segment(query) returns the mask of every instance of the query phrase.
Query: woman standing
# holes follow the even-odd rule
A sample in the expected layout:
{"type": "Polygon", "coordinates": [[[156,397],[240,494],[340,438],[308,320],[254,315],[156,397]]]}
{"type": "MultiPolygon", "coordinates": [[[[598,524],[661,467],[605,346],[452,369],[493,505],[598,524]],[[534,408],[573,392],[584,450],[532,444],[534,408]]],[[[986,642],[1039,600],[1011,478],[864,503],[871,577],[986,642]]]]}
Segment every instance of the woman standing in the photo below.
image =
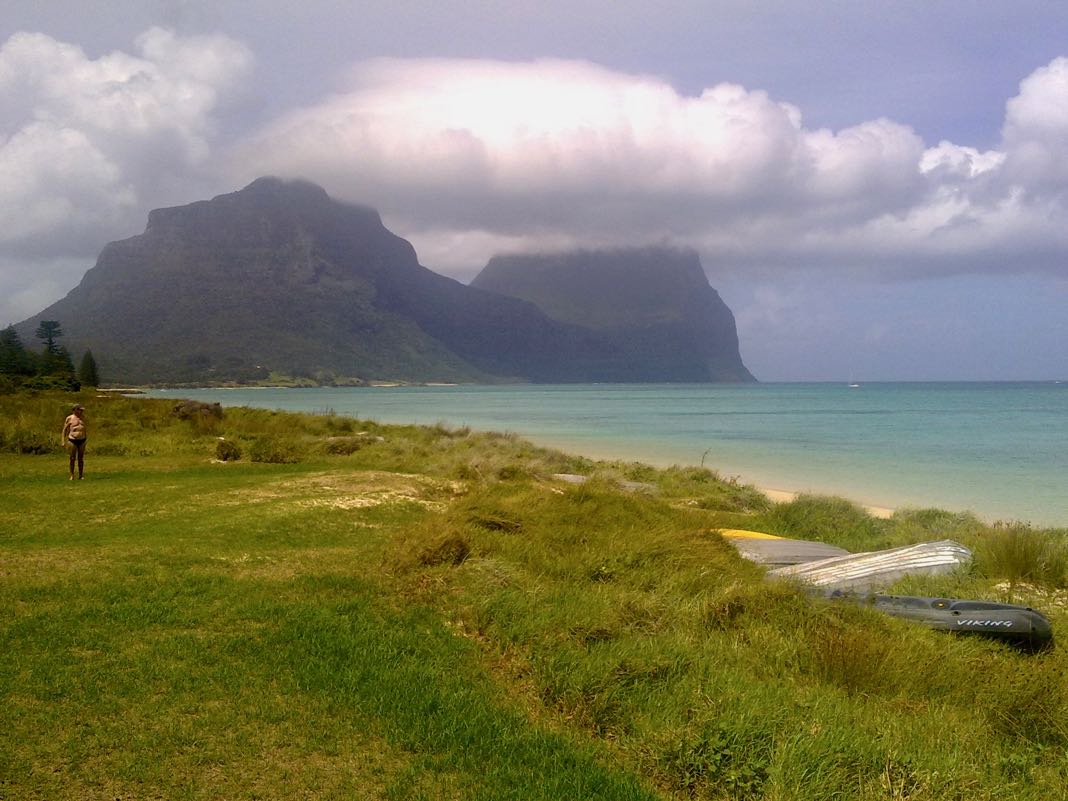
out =
{"type": "Polygon", "coordinates": [[[79,404],[73,407],[71,414],[66,417],[62,435],[70,450],[70,475],[69,480],[74,481],[75,462],[77,462],[79,480],[83,479],[84,465],[84,455],[87,436],[86,424],[84,418],[84,407],[79,404]]]}

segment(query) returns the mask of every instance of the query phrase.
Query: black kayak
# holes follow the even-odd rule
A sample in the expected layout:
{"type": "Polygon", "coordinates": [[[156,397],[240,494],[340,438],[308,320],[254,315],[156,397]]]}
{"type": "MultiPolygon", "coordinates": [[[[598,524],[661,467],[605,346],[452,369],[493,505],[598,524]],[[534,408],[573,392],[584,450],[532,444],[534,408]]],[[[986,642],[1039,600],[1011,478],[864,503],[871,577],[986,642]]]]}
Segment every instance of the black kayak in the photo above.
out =
{"type": "Polygon", "coordinates": [[[1051,623],[1045,615],[1030,607],[984,601],[874,594],[860,595],[839,590],[822,594],[834,600],[848,600],[866,605],[892,616],[914,621],[933,629],[978,635],[1002,641],[1031,652],[1041,651],[1053,645],[1053,635],[1051,623]]]}

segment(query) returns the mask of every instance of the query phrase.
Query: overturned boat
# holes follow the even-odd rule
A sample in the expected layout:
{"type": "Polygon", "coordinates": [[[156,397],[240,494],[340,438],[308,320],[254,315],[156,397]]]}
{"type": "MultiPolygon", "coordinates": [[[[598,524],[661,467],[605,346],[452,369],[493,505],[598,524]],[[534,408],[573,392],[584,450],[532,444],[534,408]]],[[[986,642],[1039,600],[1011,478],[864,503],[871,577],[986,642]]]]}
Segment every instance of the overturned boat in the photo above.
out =
{"type": "Polygon", "coordinates": [[[720,529],[719,533],[730,541],[744,558],[774,568],[802,564],[850,554],[846,549],[816,541],[789,539],[760,532],[734,529],[720,529]]]}
{"type": "Polygon", "coordinates": [[[787,539],[759,532],[723,528],[720,533],[733,543],[741,556],[769,567],[768,576],[798,580],[822,597],[867,605],[888,615],[913,621],[934,629],[993,638],[1033,652],[1050,647],[1053,642],[1052,625],[1045,615],[1030,607],[986,601],[877,594],[879,590],[906,576],[945,574],[966,566],[971,559],[971,551],[961,544],[946,540],[871,552],[852,554],[840,548],[813,541],[787,539]]]}
{"type": "Polygon", "coordinates": [[[862,595],[835,590],[825,594],[831,600],[845,600],[867,605],[888,615],[920,623],[930,628],[962,634],[972,634],[998,640],[1031,652],[1037,652],[1051,647],[1053,643],[1052,623],[1044,614],[1030,607],[986,601],[874,594],[862,595]]]}
{"type": "Polygon", "coordinates": [[[972,554],[968,548],[950,539],[878,551],[839,555],[776,568],[768,574],[783,578],[794,578],[813,586],[834,590],[870,591],[885,587],[906,576],[925,575],[940,575],[953,572],[971,562],[972,554]]]}

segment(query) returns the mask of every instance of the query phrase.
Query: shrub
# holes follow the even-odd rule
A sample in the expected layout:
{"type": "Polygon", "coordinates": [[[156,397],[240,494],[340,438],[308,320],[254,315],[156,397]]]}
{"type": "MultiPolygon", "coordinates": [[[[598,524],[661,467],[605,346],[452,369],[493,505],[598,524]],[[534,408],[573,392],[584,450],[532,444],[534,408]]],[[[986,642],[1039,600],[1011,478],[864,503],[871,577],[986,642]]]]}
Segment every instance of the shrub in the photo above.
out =
{"type": "Polygon", "coordinates": [[[8,448],[19,454],[48,454],[56,452],[60,447],[57,442],[59,436],[46,434],[36,429],[28,429],[16,428],[8,440],[8,448]]]}
{"type": "Polygon", "coordinates": [[[240,460],[242,453],[240,446],[235,441],[221,438],[217,441],[215,451],[216,459],[223,462],[240,460]]]}
{"type": "Polygon", "coordinates": [[[172,415],[183,420],[191,420],[201,418],[213,418],[217,420],[223,419],[224,414],[221,404],[217,403],[210,404],[194,400],[182,400],[173,407],[172,415]]]}
{"type": "Polygon", "coordinates": [[[26,389],[40,391],[50,391],[77,392],[80,388],[80,384],[73,375],[59,374],[35,375],[24,380],[22,386],[26,389]]]}

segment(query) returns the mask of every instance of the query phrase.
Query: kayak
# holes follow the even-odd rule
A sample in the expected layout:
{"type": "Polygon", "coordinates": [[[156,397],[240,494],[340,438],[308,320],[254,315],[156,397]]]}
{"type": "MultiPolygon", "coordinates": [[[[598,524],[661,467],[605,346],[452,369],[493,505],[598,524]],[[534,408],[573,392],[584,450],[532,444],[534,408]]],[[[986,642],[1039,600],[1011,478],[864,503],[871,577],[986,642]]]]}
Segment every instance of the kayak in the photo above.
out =
{"type": "Polygon", "coordinates": [[[831,599],[851,601],[869,606],[888,615],[917,622],[930,628],[962,634],[972,634],[1005,642],[1032,652],[1044,650],[1053,646],[1053,634],[1051,622],[1044,614],[1030,607],[986,601],[891,595],[860,595],[835,589],[824,596],[831,599]]]}

